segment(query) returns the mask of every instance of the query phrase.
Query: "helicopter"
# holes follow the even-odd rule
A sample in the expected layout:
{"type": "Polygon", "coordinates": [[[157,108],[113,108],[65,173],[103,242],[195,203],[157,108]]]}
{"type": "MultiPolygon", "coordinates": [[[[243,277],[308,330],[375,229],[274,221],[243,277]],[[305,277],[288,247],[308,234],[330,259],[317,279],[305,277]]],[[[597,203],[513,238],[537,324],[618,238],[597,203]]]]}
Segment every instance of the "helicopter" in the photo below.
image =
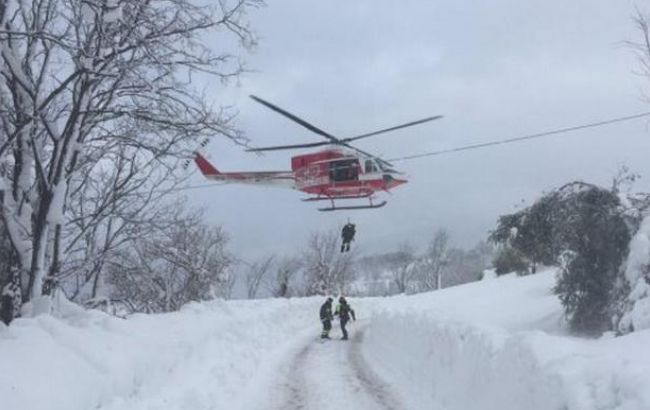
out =
{"type": "Polygon", "coordinates": [[[306,202],[329,201],[331,206],[317,209],[321,211],[372,209],[380,208],[386,205],[387,201],[375,202],[377,192],[387,192],[407,182],[400,172],[396,171],[391,163],[349,144],[358,140],[440,119],[441,114],[348,138],[339,138],[318,128],[293,114],[261,98],[251,95],[253,100],[282,115],[325,139],[326,140],[299,144],[249,148],[248,152],[261,152],[322,147],[326,147],[320,151],[292,156],[291,161],[291,170],[283,171],[221,172],[199,153],[195,153],[194,160],[200,171],[207,179],[229,183],[259,185],[290,188],[310,195],[302,200],[306,202]],[[336,201],[357,199],[368,199],[369,204],[339,206],[336,201]]]}

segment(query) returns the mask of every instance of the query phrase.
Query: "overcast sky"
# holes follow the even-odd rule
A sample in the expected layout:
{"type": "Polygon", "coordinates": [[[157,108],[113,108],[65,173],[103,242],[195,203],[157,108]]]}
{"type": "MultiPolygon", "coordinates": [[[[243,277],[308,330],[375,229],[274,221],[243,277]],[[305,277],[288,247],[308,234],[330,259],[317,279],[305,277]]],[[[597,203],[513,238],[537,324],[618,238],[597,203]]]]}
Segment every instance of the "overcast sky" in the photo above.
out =
{"type": "MultiPolygon", "coordinates": [[[[495,0],[480,2],[461,0],[416,1],[340,0],[276,0],[250,14],[252,24],[262,41],[247,59],[249,67],[257,71],[244,75],[238,85],[214,97],[217,102],[235,104],[240,112],[238,123],[255,145],[300,143],[319,139],[308,131],[247,98],[248,93],[258,95],[298,115],[337,136],[346,137],[432,115],[444,114],[444,119],[359,142],[358,147],[389,158],[515,136],[649,111],[650,105],[642,100],[642,90],[650,87],[650,80],[635,75],[635,56],[621,42],[638,38],[632,18],[637,2],[622,0],[495,0]]],[[[499,217],[535,200],[542,192],[576,179],[608,185],[620,166],[626,165],[643,176],[636,189],[650,191],[650,133],[647,119],[551,137],[545,139],[396,163],[398,169],[408,175],[409,183],[394,190],[386,207],[377,210],[319,213],[316,205],[299,201],[305,196],[298,191],[233,185],[189,191],[192,203],[205,207],[211,221],[223,225],[231,236],[231,249],[242,256],[260,256],[274,252],[285,253],[303,247],[311,231],[338,228],[349,219],[357,224],[357,245],[364,254],[396,249],[404,240],[422,248],[436,228],[448,228],[455,246],[470,247],[484,238],[499,217]]],[[[204,151],[220,170],[289,170],[290,156],[300,152],[276,152],[257,157],[225,141],[213,141],[204,151]]],[[[197,173],[192,180],[193,185],[206,183],[197,173]]]]}

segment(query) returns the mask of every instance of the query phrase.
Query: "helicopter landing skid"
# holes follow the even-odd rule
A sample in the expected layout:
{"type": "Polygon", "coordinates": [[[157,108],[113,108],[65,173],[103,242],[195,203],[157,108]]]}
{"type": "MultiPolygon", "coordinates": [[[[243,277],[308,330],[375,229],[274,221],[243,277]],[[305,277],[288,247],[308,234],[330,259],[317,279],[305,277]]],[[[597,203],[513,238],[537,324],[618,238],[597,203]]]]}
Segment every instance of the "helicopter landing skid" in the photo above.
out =
{"type": "Polygon", "coordinates": [[[317,210],[324,212],[330,211],[345,210],[352,210],[371,209],[380,208],[386,205],[387,204],[386,200],[376,204],[363,205],[353,206],[338,206],[338,207],[334,205],[332,207],[324,208],[320,208],[317,210]]]}
{"type": "Polygon", "coordinates": [[[357,195],[337,196],[336,197],[320,196],[305,198],[302,199],[303,202],[309,202],[329,200],[331,201],[335,199],[335,200],[358,199],[364,198],[368,198],[372,196],[372,192],[368,193],[366,193],[357,195]]]}

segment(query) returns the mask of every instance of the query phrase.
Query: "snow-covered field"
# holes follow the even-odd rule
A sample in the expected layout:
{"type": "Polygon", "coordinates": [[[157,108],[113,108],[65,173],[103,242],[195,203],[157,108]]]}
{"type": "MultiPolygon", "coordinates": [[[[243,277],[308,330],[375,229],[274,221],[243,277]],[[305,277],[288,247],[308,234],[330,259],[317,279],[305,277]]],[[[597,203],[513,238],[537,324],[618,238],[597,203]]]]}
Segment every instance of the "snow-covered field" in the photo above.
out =
{"type": "MultiPolygon", "coordinates": [[[[642,331],[624,337],[587,340],[568,336],[562,325],[560,304],[551,293],[553,271],[523,278],[508,276],[421,295],[351,300],[360,320],[350,325],[351,341],[319,341],[320,325],[317,318],[321,299],[214,302],[188,305],[179,313],[149,316],[139,315],[123,320],[65,305],[61,317],[44,316],[18,320],[9,328],[0,326],[0,408],[4,410],[47,410],[296,409],[501,409],[571,409],[650,409],[650,331],[642,331]]],[[[334,337],[341,335],[335,323],[334,337]]]]}

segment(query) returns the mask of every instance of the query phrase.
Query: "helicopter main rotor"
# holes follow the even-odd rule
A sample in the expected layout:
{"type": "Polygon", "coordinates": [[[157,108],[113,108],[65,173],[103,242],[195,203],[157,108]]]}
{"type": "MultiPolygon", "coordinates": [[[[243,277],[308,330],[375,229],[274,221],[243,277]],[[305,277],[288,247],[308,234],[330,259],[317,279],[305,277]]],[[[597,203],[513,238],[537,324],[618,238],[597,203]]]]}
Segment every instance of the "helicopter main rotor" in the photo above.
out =
{"type": "Polygon", "coordinates": [[[327,145],[340,145],[372,158],[384,165],[389,167],[393,166],[389,162],[349,144],[350,142],[365,138],[400,129],[421,124],[442,118],[443,116],[439,115],[430,117],[375,131],[348,138],[338,138],[324,131],[310,123],[283,109],[263,99],[253,95],[249,95],[253,100],[297,123],[307,129],[327,139],[327,141],[322,141],[307,143],[286,145],[262,147],[248,149],[249,152],[258,152],[317,147],[327,145]]]}

